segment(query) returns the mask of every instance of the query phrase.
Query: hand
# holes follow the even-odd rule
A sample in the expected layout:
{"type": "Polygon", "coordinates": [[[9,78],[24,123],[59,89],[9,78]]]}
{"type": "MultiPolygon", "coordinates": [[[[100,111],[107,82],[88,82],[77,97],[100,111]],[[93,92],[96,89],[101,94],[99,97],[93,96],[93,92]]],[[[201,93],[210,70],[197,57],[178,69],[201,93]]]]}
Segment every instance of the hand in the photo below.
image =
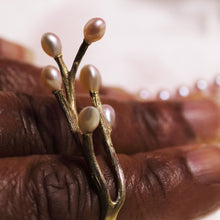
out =
{"type": "MultiPolygon", "coordinates": [[[[127,193],[125,203],[119,215],[118,220],[132,219],[139,220],[147,219],[154,220],[158,219],[169,220],[188,220],[205,214],[220,206],[220,149],[217,145],[219,137],[219,114],[220,110],[215,99],[198,97],[192,100],[188,99],[170,102],[162,102],[156,101],[149,103],[138,102],[126,93],[120,92],[119,101],[117,101],[118,97],[112,98],[110,90],[104,89],[102,101],[111,105],[115,108],[117,120],[116,125],[113,129],[112,139],[125,175],[127,193]]],[[[1,58],[0,63],[0,121],[1,138],[0,153],[0,214],[2,220],[33,219],[99,219],[99,202],[96,193],[91,186],[85,163],[71,135],[65,118],[54,97],[40,83],[40,69],[26,64],[1,58]]],[[[115,195],[115,187],[112,175],[103,157],[99,155],[97,156],[113,198],[115,195]]],[[[79,108],[89,105],[90,99],[80,91],[77,99],[79,108]]],[[[98,154],[102,143],[98,132],[95,133],[95,144],[98,154]]]]}

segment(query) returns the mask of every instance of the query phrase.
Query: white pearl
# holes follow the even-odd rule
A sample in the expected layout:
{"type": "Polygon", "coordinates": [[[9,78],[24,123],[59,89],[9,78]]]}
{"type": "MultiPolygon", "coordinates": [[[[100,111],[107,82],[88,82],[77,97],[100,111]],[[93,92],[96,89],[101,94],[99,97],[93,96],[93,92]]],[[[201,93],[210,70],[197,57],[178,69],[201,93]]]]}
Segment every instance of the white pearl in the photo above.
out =
{"type": "Polygon", "coordinates": [[[149,91],[145,89],[141,89],[138,93],[140,99],[143,100],[148,100],[150,97],[150,92],[149,91]]]}
{"type": "Polygon", "coordinates": [[[100,18],[94,18],[90,20],[89,20],[84,27],[84,38],[87,43],[90,44],[101,39],[105,33],[106,25],[104,20],[100,18]]]}
{"type": "Polygon", "coordinates": [[[80,76],[80,82],[85,89],[92,92],[98,92],[101,84],[101,77],[99,72],[97,68],[94,66],[90,64],[85,66],[81,69],[80,76]]]}
{"type": "Polygon", "coordinates": [[[41,41],[41,43],[42,47],[45,52],[46,53],[50,56],[55,58],[56,57],[61,54],[62,50],[62,47],[60,39],[55,34],[51,33],[46,33],[42,36],[41,41]]]}
{"type": "Polygon", "coordinates": [[[182,97],[187,97],[188,96],[190,92],[188,87],[184,86],[181,86],[178,90],[178,95],[182,97]]]}
{"type": "Polygon", "coordinates": [[[49,89],[53,91],[58,90],[60,90],[62,86],[62,80],[61,75],[58,69],[52,66],[46,66],[46,67],[42,69],[41,76],[42,83],[49,89]]]}
{"type": "Polygon", "coordinates": [[[115,110],[114,110],[112,106],[105,104],[102,105],[105,117],[111,127],[114,125],[116,118],[115,110]]]}
{"type": "Polygon", "coordinates": [[[170,92],[166,90],[161,90],[163,91],[160,91],[158,95],[160,97],[158,98],[164,101],[168,100],[169,98],[170,100],[170,92]]]}
{"type": "Polygon", "coordinates": [[[219,75],[217,76],[216,76],[215,80],[215,84],[218,86],[220,86],[220,75],[219,75]]]}
{"type": "Polygon", "coordinates": [[[199,79],[196,83],[196,87],[197,89],[202,91],[203,90],[207,89],[208,85],[207,81],[202,79],[200,81],[199,79]]]}
{"type": "Polygon", "coordinates": [[[100,115],[98,110],[94,107],[91,106],[83,108],[79,114],[78,119],[78,123],[81,130],[84,134],[88,133],[92,133],[97,127],[99,123],[100,119],[100,115]]]}

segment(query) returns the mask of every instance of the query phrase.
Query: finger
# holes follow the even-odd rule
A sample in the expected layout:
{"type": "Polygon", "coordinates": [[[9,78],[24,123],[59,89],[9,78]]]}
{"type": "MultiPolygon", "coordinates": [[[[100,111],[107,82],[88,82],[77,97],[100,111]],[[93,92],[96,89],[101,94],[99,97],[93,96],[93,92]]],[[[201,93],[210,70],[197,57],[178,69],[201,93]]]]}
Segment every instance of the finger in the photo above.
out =
{"type": "Polygon", "coordinates": [[[193,100],[162,102],[154,102],[142,103],[132,102],[119,104],[110,100],[107,102],[115,108],[117,121],[115,128],[113,128],[112,138],[114,143],[119,146],[118,152],[123,153],[125,152],[129,154],[139,152],[143,152],[160,148],[182,145],[191,143],[210,142],[215,142],[219,141],[220,115],[220,110],[218,104],[209,99],[205,99],[201,100],[193,100]]]}
{"type": "MultiPolygon", "coordinates": [[[[0,90],[7,91],[11,91],[24,93],[28,94],[49,95],[52,93],[42,85],[41,80],[41,68],[31,65],[27,63],[16,60],[14,60],[7,58],[0,58],[0,90]]],[[[100,93],[102,96],[121,101],[137,100],[137,97],[127,92],[120,88],[110,87],[100,87],[100,93]]],[[[212,98],[212,97],[219,98],[219,86],[215,83],[206,91],[201,91],[197,89],[192,90],[188,97],[182,98],[180,96],[172,97],[176,100],[182,100],[203,99],[205,95],[205,97],[212,98]]],[[[89,94],[81,86],[78,80],[76,80],[76,86],[77,94],[89,94]]]]}
{"type": "Polygon", "coordinates": [[[0,61],[0,90],[7,91],[11,91],[24,93],[31,94],[44,94],[49,95],[50,93],[42,84],[40,80],[40,73],[41,69],[26,63],[20,61],[10,60],[12,59],[1,58],[0,61]]]}
{"type": "Polygon", "coordinates": [[[125,170],[127,184],[129,188],[127,192],[126,202],[120,215],[121,219],[131,218],[138,219],[146,219],[183,220],[194,219],[203,215],[207,214],[207,212],[217,209],[220,205],[220,148],[206,145],[203,149],[200,145],[194,146],[191,145],[177,148],[173,148],[161,150],[146,154],[145,153],[133,156],[131,161],[127,157],[127,167],[130,167],[129,175],[125,170]],[[137,215],[134,210],[138,210],[137,215]],[[132,166],[134,169],[130,170],[132,166]]]}
{"type": "Polygon", "coordinates": [[[66,120],[63,113],[57,103],[54,97],[44,96],[46,97],[38,97],[34,98],[30,96],[22,94],[17,94],[10,92],[0,92],[0,110],[1,114],[0,121],[0,138],[1,142],[0,149],[0,157],[23,156],[33,154],[50,154],[61,153],[72,154],[76,149],[76,145],[72,136],[66,120]]]}
{"type": "MultiPolygon", "coordinates": [[[[183,106],[181,101],[175,104],[161,102],[151,103],[141,103],[137,102],[121,103],[122,100],[131,100],[127,94],[119,91],[103,88],[103,102],[112,104],[116,110],[117,114],[117,120],[116,127],[113,131],[113,140],[117,145],[118,152],[131,153],[140,152],[161,147],[174,146],[196,141],[200,140],[204,141],[208,141],[215,137],[218,132],[219,115],[218,108],[213,100],[197,100],[190,102],[189,100],[185,100],[183,106]],[[131,140],[130,147],[127,136],[128,132],[131,140]],[[115,100],[111,101],[112,96],[117,97],[117,101],[115,100]],[[135,149],[133,148],[134,144],[135,143],[135,149]],[[126,132],[124,129],[126,126],[126,132]]],[[[43,87],[40,80],[40,73],[41,69],[30,65],[4,59],[0,61],[0,89],[5,90],[19,91],[23,93],[34,94],[49,94],[48,90],[43,87]]],[[[78,84],[79,96],[79,100],[86,105],[89,104],[89,100],[81,98],[83,91],[78,84]]],[[[66,134],[70,137],[69,133],[66,134]]],[[[48,140],[52,143],[51,139],[48,140]]]]}
{"type": "MultiPolygon", "coordinates": [[[[126,153],[128,154],[147,151],[155,149],[180,145],[191,143],[199,143],[203,141],[210,142],[219,141],[219,127],[220,119],[219,108],[217,104],[210,100],[175,102],[154,102],[150,103],[124,102],[120,102],[104,98],[102,102],[110,104],[116,109],[116,124],[113,128],[112,136],[113,142],[117,152],[126,153]]],[[[13,156],[18,156],[34,154],[53,154],[62,153],[78,155],[79,149],[72,136],[65,117],[54,97],[44,96],[31,96],[9,92],[0,92],[0,109],[1,115],[0,120],[1,140],[0,157],[13,156]]],[[[99,132],[96,132],[94,138],[96,147],[101,148],[103,143],[99,132]]],[[[90,104],[90,100],[82,96],[78,100],[78,104],[81,108],[90,104]]]]}
{"type": "MultiPolygon", "coordinates": [[[[127,192],[125,203],[118,217],[118,220],[126,219],[135,220],[151,219],[152,220],[160,219],[169,220],[186,220],[198,217],[207,213],[216,208],[220,205],[220,164],[219,160],[220,154],[220,149],[215,147],[209,146],[198,150],[198,146],[190,146],[182,148],[173,148],[161,150],[149,153],[142,153],[131,156],[118,155],[125,175],[127,192]]],[[[87,169],[82,159],[78,158],[50,155],[36,156],[0,159],[0,170],[1,188],[5,190],[0,190],[0,212],[2,220],[27,219],[70,219],[74,220],[83,219],[98,220],[100,211],[99,202],[96,194],[89,184],[87,169]]],[[[105,161],[99,157],[98,161],[102,169],[112,196],[115,194],[114,181],[111,173],[107,167],[105,161]]]]}
{"type": "Polygon", "coordinates": [[[8,58],[13,59],[27,61],[32,62],[33,60],[33,52],[30,50],[18,44],[11,42],[8,41],[1,38],[0,39],[0,57],[8,58]]]}
{"type": "MultiPolygon", "coordinates": [[[[6,91],[10,91],[23,93],[31,95],[35,94],[42,95],[40,94],[47,95],[51,95],[51,91],[44,87],[41,81],[41,68],[36,67],[32,65],[26,63],[13,60],[4,58],[0,58],[0,90],[6,91]]],[[[135,98],[131,95],[121,89],[117,88],[107,88],[103,87],[99,90],[101,95],[111,98],[117,97],[118,100],[132,100],[135,98]]],[[[86,94],[88,98],[89,96],[88,92],[83,89],[78,80],[76,80],[76,86],[77,94],[86,94]]]]}

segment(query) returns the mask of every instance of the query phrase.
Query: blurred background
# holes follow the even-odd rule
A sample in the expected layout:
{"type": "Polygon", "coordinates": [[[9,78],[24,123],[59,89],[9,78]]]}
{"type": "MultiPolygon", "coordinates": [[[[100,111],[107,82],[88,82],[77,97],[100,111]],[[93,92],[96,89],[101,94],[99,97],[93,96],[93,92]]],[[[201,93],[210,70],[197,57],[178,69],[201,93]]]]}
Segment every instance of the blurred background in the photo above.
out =
{"type": "MultiPolygon", "coordinates": [[[[101,72],[104,84],[122,87],[132,92],[136,92],[140,89],[147,89],[153,94],[162,89],[169,89],[172,93],[179,85],[192,85],[199,79],[205,79],[209,84],[213,81],[216,74],[220,73],[220,0],[214,0],[110,0],[82,0],[78,1],[70,0],[0,0],[1,4],[0,11],[0,37],[19,43],[33,50],[35,55],[34,64],[42,66],[56,63],[42,51],[40,41],[42,34],[46,32],[53,32],[59,36],[62,42],[64,59],[70,68],[76,52],[83,39],[83,26],[91,17],[102,17],[106,21],[107,27],[106,34],[102,40],[91,45],[82,63],[86,64],[90,63],[95,65],[101,72]]],[[[220,211],[203,219],[214,220],[220,219],[220,211]]]]}

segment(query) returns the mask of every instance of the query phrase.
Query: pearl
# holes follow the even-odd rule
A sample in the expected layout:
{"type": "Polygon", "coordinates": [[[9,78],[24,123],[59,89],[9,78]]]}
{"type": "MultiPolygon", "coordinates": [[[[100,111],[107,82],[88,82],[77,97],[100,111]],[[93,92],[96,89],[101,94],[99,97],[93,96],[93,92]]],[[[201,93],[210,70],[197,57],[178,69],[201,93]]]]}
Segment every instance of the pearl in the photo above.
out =
{"type": "Polygon", "coordinates": [[[116,116],[115,111],[112,106],[105,104],[102,105],[105,117],[111,127],[113,127],[113,126],[115,122],[116,116]]]}
{"type": "Polygon", "coordinates": [[[78,119],[78,123],[81,130],[84,134],[88,133],[92,133],[97,127],[99,123],[100,119],[100,115],[98,110],[94,107],[90,106],[89,107],[85,107],[79,114],[78,119]]]}
{"type": "Polygon", "coordinates": [[[215,93],[218,92],[219,94],[220,88],[220,75],[216,75],[213,81],[209,87],[209,89],[210,91],[215,93]]]}
{"type": "Polygon", "coordinates": [[[101,77],[98,69],[94,66],[90,64],[85,66],[81,69],[80,76],[80,82],[85,89],[92,92],[98,92],[101,84],[101,77]]]}
{"type": "Polygon", "coordinates": [[[219,88],[220,84],[220,75],[218,75],[217,77],[216,75],[215,82],[215,86],[216,84],[219,88]]]}
{"type": "Polygon", "coordinates": [[[197,81],[196,84],[196,88],[201,91],[205,90],[206,88],[207,90],[208,85],[207,81],[202,79],[201,79],[197,81]]]}
{"type": "Polygon", "coordinates": [[[166,90],[161,90],[163,91],[160,91],[158,95],[159,99],[165,101],[169,99],[170,99],[170,92],[166,90]]]}
{"type": "Polygon", "coordinates": [[[41,74],[41,78],[42,82],[46,87],[52,91],[59,90],[61,89],[62,85],[62,79],[60,73],[58,69],[52,66],[47,66],[42,70],[41,74]]]}
{"type": "Polygon", "coordinates": [[[101,39],[105,33],[106,25],[104,20],[100,18],[94,18],[90,20],[89,20],[84,27],[84,38],[87,43],[90,44],[101,39]]]}
{"type": "Polygon", "coordinates": [[[62,50],[62,47],[60,39],[54,34],[52,33],[45,33],[42,37],[41,39],[41,43],[42,47],[45,52],[46,53],[50,56],[54,58],[61,54],[62,50]]]}
{"type": "Polygon", "coordinates": [[[178,90],[178,95],[182,97],[187,97],[188,96],[190,92],[189,88],[185,86],[181,86],[178,90]]]}
{"type": "Polygon", "coordinates": [[[138,98],[142,100],[148,100],[150,97],[150,92],[149,91],[145,89],[141,89],[138,93],[139,98],[138,96],[138,98]]]}

